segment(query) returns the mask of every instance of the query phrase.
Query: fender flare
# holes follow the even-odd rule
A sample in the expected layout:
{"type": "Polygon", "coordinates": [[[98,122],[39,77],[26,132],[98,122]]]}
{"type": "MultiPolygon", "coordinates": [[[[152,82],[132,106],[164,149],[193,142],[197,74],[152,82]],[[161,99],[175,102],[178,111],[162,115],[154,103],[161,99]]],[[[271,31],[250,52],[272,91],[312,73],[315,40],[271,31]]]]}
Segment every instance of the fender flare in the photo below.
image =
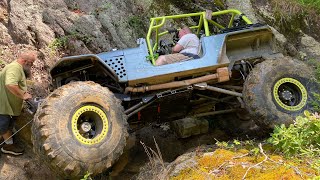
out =
{"type": "Polygon", "coordinates": [[[90,65],[90,64],[94,66],[99,66],[103,67],[106,71],[107,75],[117,82],[119,82],[119,78],[118,77],[112,68],[107,65],[100,57],[94,54],[85,54],[87,55],[83,55],[75,56],[65,57],[59,60],[50,70],[50,74],[52,78],[58,77],[59,75],[69,71],[71,71],[82,66],[90,65]],[[79,66],[76,66],[80,63],[83,63],[79,66]]]}

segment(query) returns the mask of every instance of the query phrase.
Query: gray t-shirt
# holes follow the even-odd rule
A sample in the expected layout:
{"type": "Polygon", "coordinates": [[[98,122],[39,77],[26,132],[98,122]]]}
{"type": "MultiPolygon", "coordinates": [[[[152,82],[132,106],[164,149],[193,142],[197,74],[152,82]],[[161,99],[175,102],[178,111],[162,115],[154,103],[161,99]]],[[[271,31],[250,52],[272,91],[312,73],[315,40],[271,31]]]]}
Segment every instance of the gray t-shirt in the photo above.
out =
{"type": "Polygon", "coordinates": [[[178,53],[189,53],[193,54],[198,55],[199,48],[200,44],[200,41],[198,37],[194,34],[187,34],[183,36],[182,36],[180,40],[176,42],[185,48],[178,53]]]}

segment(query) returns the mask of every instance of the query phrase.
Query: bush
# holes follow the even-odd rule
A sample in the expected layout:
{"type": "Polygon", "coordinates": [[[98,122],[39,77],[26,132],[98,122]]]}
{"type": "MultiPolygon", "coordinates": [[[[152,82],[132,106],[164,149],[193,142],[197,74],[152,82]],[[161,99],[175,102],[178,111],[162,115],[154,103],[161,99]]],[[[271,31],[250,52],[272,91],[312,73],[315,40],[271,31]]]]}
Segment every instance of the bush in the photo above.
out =
{"type": "Polygon", "coordinates": [[[316,113],[311,115],[308,111],[304,111],[304,116],[299,116],[295,119],[295,123],[290,125],[289,127],[284,127],[286,125],[276,126],[271,136],[272,137],[267,140],[287,156],[301,156],[316,157],[320,157],[320,115],[316,113]]]}

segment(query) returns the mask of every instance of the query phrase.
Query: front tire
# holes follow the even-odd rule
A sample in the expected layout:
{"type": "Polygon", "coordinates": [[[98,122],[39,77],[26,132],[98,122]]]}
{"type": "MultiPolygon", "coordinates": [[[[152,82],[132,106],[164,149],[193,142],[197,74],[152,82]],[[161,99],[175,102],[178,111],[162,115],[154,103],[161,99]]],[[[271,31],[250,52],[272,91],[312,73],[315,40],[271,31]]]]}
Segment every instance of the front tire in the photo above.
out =
{"type": "Polygon", "coordinates": [[[283,124],[288,125],[292,123],[296,116],[300,115],[305,110],[312,109],[312,102],[314,99],[313,93],[318,92],[318,85],[315,81],[313,70],[302,62],[286,56],[285,58],[272,60],[267,60],[257,65],[249,74],[244,84],[243,96],[246,107],[251,115],[255,118],[256,124],[263,128],[274,128],[275,125],[283,124]]]}
{"type": "Polygon", "coordinates": [[[34,151],[49,164],[50,168],[60,175],[66,178],[81,178],[88,172],[95,175],[100,173],[112,166],[122,153],[128,136],[126,116],[119,100],[106,88],[92,82],[73,82],[59,88],[49,95],[39,108],[35,116],[32,128],[32,139],[34,146],[34,151]]]}

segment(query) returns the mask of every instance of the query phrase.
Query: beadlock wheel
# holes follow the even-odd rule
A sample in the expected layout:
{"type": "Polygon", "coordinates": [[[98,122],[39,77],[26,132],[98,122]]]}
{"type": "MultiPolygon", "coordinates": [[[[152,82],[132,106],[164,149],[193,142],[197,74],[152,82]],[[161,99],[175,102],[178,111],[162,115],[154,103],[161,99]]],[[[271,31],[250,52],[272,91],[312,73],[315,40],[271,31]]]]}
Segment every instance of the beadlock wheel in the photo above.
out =
{"type": "Polygon", "coordinates": [[[72,117],[72,121],[71,128],[72,126],[72,131],[77,140],[83,144],[91,145],[99,143],[105,138],[108,132],[108,119],[106,113],[100,108],[94,105],[85,105],[76,110],[76,111],[72,117]]]}
{"type": "Polygon", "coordinates": [[[298,81],[298,80],[291,78],[283,78],[279,80],[278,80],[274,86],[273,91],[273,96],[277,104],[278,105],[282,108],[289,111],[298,111],[302,109],[307,103],[308,94],[306,89],[303,84],[298,81]]]}

